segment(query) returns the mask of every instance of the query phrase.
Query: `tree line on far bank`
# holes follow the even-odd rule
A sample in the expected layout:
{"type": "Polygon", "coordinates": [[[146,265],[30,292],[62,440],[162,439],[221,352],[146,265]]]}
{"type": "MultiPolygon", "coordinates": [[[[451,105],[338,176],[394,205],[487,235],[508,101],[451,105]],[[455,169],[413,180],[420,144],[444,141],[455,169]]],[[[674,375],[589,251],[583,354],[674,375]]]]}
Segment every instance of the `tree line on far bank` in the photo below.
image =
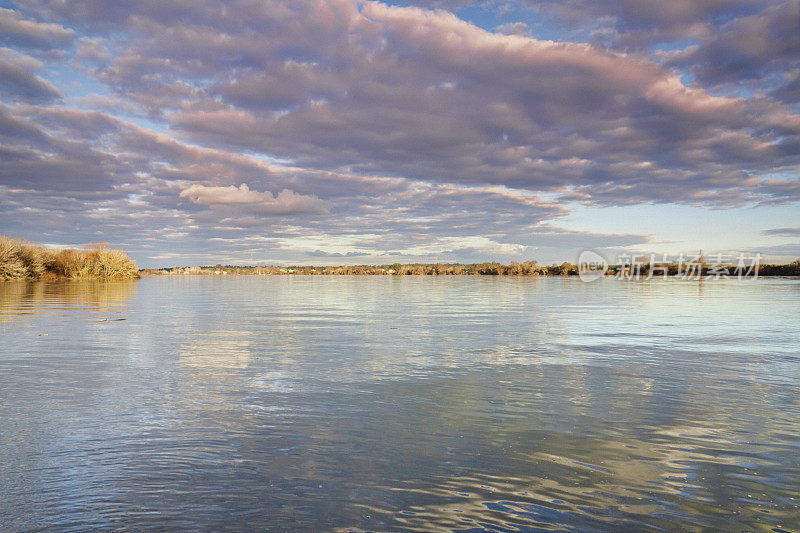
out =
{"type": "MultiPolygon", "coordinates": [[[[542,265],[535,261],[512,262],[506,265],[496,262],[490,262],[466,264],[451,263],[413,264],[359,265],[325,266],[242,266],[217,264],[213,266],[191,267],[178,267],[155,269],[144,269],[141,273],[153,275],[163,274],[192,275],[393,275],[397,276],[410,275],[486,275],[509,276],[575,276],[579,274],[578,265],[566,262],[560,264],[542,265]]],[[[758,276],[800,276],[800,259],[788,264],[763,264],[758,266],[758,276]]],[[[701,276],[720,275],[737,276],[736,267],[732,265],[719,266],[703,264],[698,270],[701,276]]],[[[680,264],[674,263],[667,266],[667,276],[678,276],[682,273],[680,264]]],[[[642,264],[638,270],[640,277],[647,277],[650,272],[650,264],[642,264]]],[[[625,267],[618,265],[611,265],[606,272],[607,275],[615,275],[625,267]]],[[[654,271],[653,277],[660,277],[663,273],[663,266],[654,271]]],[[[752,276],[754,272],[747,274],[752,276]]]]}

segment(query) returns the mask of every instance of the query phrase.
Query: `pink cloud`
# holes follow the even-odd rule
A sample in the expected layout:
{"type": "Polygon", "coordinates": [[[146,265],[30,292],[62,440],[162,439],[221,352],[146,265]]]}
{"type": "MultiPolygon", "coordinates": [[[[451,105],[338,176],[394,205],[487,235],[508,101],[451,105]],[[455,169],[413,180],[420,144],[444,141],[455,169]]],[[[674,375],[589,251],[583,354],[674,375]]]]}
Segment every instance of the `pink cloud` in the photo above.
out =
{"type": "Polygon", "coordinates": [[[180,197],[189,199],[196,204],[214,206],[244,206],[259,214],[268,215],[288,215],[306,213],[322,213],[326,212],[325,203],[315,196],[298,194],[288,189],[283,190],[276,196],[268,191],[262,192],[251,190],[247,184],[242,184],[238,187],[207,186],[194,184],[180,192],[180,197]]]}

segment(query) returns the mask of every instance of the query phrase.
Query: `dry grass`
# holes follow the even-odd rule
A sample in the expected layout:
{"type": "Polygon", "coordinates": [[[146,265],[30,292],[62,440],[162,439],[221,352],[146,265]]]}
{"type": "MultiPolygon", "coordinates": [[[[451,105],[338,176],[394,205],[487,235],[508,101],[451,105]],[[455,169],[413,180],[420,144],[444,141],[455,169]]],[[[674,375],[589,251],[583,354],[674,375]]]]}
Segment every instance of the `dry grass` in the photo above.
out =
{"type": "Polygon", "coordinates": [[[64,250],[53,250],[26,241],[13,239],[3,235],[0,238],[0,280],[55,278],[84,279],[129,279],[138,277],[138,269],[134,261],[121,250],[98,246],[83,250],[68,249],[64,250]]]}

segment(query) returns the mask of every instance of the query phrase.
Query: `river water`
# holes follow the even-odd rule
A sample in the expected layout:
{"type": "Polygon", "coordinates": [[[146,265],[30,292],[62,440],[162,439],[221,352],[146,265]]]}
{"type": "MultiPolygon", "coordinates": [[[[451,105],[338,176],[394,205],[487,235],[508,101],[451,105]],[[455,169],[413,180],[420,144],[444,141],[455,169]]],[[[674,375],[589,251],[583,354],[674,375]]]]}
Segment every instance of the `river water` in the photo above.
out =
{"type": "Polygon", "coordinates": [[[130,283],[0,283],[0,530],[155,529],[361,531],[701,530],[792,531],[800,527],[800,281],[787,279],[631,282],[608,279],[585,284],[576,279],[483,277],[154,276],[130,283]]]}

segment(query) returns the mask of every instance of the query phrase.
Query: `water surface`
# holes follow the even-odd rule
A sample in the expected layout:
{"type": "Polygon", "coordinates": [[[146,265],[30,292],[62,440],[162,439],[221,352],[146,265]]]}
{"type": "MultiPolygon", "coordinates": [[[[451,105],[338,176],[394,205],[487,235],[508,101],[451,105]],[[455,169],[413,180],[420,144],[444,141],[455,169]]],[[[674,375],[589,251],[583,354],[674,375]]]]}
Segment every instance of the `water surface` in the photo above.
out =
{"type": "Polygon", "coordinates": [[[0,530],[183,529],[494,531],[581,530],[685,530],[790,531],[800,529],[800,284],[797,280],[636,282],[547,278],[449,277],[175,276],[116,283],[0,283],[0,530]]]}

